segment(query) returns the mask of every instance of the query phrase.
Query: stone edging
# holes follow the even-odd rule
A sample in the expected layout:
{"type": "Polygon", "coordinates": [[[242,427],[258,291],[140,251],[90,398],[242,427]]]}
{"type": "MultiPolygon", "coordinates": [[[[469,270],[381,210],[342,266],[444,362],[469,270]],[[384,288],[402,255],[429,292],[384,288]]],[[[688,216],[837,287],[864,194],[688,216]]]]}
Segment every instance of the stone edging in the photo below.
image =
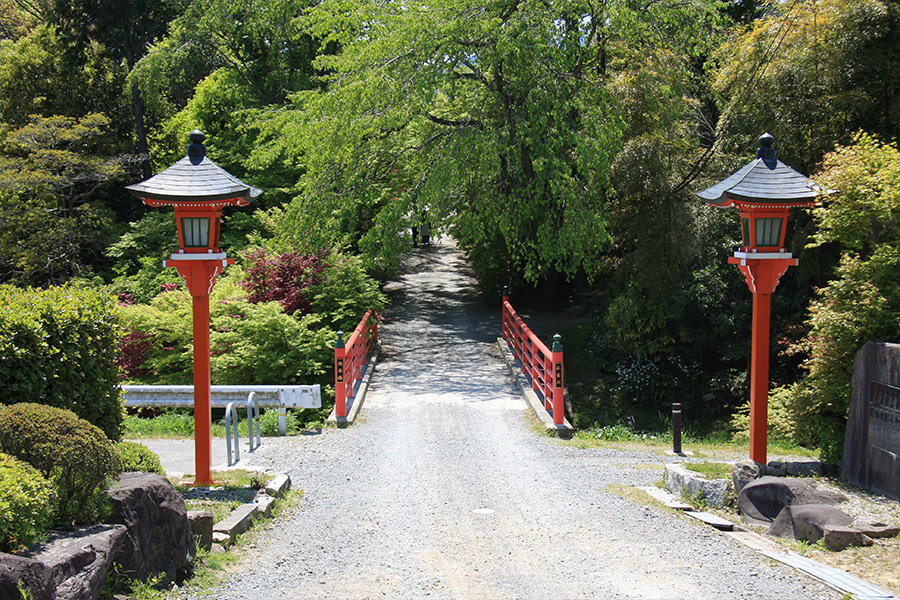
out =
{"type": "Polygon", "coordinates": [[[243,504],[234,509],[229,516],[213,526],[212,531],[212,546],[218,545],[222,547],[233,545],[236,540],[237,536],[249,530],[254,520],[261,518],[268,518],[271,514],[272,507],[277,500],[283,498],[292,485],[288,474],[278,473],[268,485],[258,493],[257,497],[252,502],[243,504]]]}

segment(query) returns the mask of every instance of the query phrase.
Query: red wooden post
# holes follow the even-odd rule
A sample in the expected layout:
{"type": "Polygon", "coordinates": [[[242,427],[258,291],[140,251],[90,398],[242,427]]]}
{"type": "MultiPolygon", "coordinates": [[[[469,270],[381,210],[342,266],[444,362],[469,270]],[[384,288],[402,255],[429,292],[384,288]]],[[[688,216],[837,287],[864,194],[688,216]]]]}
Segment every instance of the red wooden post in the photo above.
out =
{"type": "Polygon", "coordinates": [[[194,411],[195,433],[195,464],[196,472],[194,485],[200,487],[209,487],[213,485],[211,474],[211,377],[210,354],[209,309],[209,295],[193,296],[193,334],[194,356],[194,411]]]}
{"type": "Polygon", "coordinates": [[[553,420],[555,425],[562,425],[564,422],[564,384],[563,361],[563,347],[560,341],[562,337],[557,333],[554,337],[551,353],[552,351],[553,374],[552,379],[553,383],[552,400],[552,404],[553,420]]]}
{"type": "Polygon", "coordinates": [[[335,346],[335,413],[337,418],[346,418],[346,394],[345,371],[345,357],[346,353],[345,344],[342,338],[344,332],[338,331],[335,346]]]}
{"type": "Polygon", "coordinates": [[[767,464],[767,414],[769,375],[770,309],[771,294],[753,293],[752,322],[751,373],[750,392],[751,399],[750,416],[750,459],[762,465],[767,464]]]}

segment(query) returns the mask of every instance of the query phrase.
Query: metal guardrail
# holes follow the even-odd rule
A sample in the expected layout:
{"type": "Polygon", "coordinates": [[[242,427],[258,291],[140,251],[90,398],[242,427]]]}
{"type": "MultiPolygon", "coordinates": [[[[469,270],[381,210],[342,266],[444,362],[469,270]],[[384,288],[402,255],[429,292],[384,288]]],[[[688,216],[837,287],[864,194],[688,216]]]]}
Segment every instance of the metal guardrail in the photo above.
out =
{"type": "MultiPolygon", "coordinates": [[[[211,386],[211,407],[216,408],[227,408],[230,403],[243,401],[247,398],[249,419],[251,401],[247,394],[252,394],[258,420],[260,407],[269,408],[278,407],[279,435],[286,434],[286,408],[321,408],[321,386],[317,384],[302,386],[267,386],[261,385],[229,386],[217,385],[211,386]]],[[[122,389],[125,408],[149,408],[176,407],[189,408],[194,406],[194,389],[192,385],[175,386],[123,385],[122,389]]],[[[261,436],[257,420],[257,439],[261,436]]]]}
{"type": "MultiPolygon", "coordinates": [[[[256,398],[256,392],[250,392],[247,399],[247,413],[248,427],[249,451],[252,452],[261,445],[260,410],[259,402],[256,398]],[[254,447],[254,421],[256,432],[256,444],[254,447]],[[254,418],[253,409],[255,409],[255,420],[254,418]]],[[[279,414],[279,424],[280,434],[284,435],[285,425],[281,421],[281,414],[279,414]]]]}
{"type": "MultiPolygon", "coordinates": [[[[319,385],[294,386],[275,386],[255,385],[235,386],[213,385],[211,389],[211,406],[217,408],[226,408],[229,402],[243,402],[249,393],[254,392],[261,407],[273,407],[278,406],[300,408],[321,408],[321,391],[319,385]]],[[[123,385],[122,389],[126,407],[192,407],[194,390],[192,385],[155,386],[145,385],[123,385]]]]}

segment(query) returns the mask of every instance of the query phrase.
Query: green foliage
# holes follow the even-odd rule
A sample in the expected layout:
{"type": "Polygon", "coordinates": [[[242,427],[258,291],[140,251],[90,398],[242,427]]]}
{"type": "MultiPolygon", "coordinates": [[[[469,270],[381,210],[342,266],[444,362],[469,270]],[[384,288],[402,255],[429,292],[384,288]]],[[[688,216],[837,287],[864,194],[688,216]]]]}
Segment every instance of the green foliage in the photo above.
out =
{"type": "Polygon", "coordinates": [[[55,486],[58,502],[53,525],[65,526],[94,523],[101,516],[104,484],[113,476],[121,472],[121,463],[114,446],[101,430],[69,411],[33,403],[22,403],[0,408],[0,450],[32,465],[55,486]]]}
{"type": "MultiPolygon", "coordinates": [[[[277,409],[266,409],[260,417],[260,427],[263,436],[279,436],[279,422],[277,409]]],[[[285,434],[296,433],[300,428],[300,422],[294,411],[288,409],[285,419],[285,434]]]]}
{"type": "Polygon", "coordinates": [[[0,157],[0,218],[5,224],[0,234],[0,279],[25,284],[59,283],[75,275],[90,271],[111,233],[114,214],[100,199],[106,186],[122,181],[125,172],[123,157],[107,155],[114,149],[107,139],[108,117],[93,112],[80,119],[58,116],[46,117],[32,116],[26,124],[4,135],[0,157]]]}
{"type": "Polygon", "coordinates": [[[333,331],[353,332],[363,315],[370,310],[381,311],[386,304],[386,299],[379,289],[378,283],[366,273],[361,257],[334,252],[326,258],[327,265],[323,280],[310,288],[313,312],[325,318],[328,327],[333,331]]]}
{"type": "Polygon", "coordinates": [[[614,88],[608,82],[623,42],[640,40],[651,47],[682,41],[701,30],[705,40],[716,13],[706,2],[633,12],[627,3],[525,2],[474,9],[463,0],[444,0],[426,7],[371,3],[320,3],[304,19],[309,32],[342,49],[338,55],[320,54],[315,64],[327,72],[328,93],[308,92],[294,96],[296,125],[274,143],[289,156],[302,156],[307,171],[300,183],[302,193],[287,210],[277,236],[286,244],[334,247],[348,239],[366,253],[373,266],[388,264],[408,243],[409,226],[424,213],[437,233],[454,223],[465,247],[472,250],[502,240],[503,266],[488,264],[489,272],[506,271],[535,283],[554,270],[569,275],[594,272],[609,238],[603,209],[610,194],[610,161],[621,146],[624,123],[614,88]]]}
{"type": "Polygon", "coordinates": [[[745,153],[752,150],[751,144],[764,130],[772,133],[778,141],[780,158],[801,172],[810,173],[824,154],[832,149],[835,143],[850,144],[853,132],[860,128],[888,138],[896,135],[900,126],[900,113],[895,109],[900,88],[892,75],[900,62],[900,53],[895,34],[900,13],[894,3],[882,0],[818,0],[811,2],[780,3],[746,29],[739,29],[718,56],[719,67],[714,89],[724,97],[726,107],[717,132],[727,152],[745,153]]]}
{"type": "Polygon", "coordinates": [[[122,472],[128,472],[137,471],[151,473],[156,473],[162,475],[166,474],[158,456],[144,445],[135,442],[125,441],[120,441],[115,444],[115,449],[121,462],[121,468],[122,472]]]}
{"type": "Polygon", "coordinates": [[[842,458],[844,433],[849,406],[851,377],[856,352],[868,341],[900,341],[900,287],[897,275],[900,270],[900,152],[894,144],[885,144],[866,134],[859,134],[853,146],[839,147],[825,158],[821,172],[814,177],[824,188],[839,190],[825,199],[813,213],[819,228],[815,244],[840,244],[844,252],[833,278],[810,305],[808,322],[809,332],[791,351],[804,353],[807,375],[798,387],[789,391],[797,421],[797,442],[819,445],[825,462],[838,462],[842,458]]]}
{"type": "MultiPolygon", "coordinates": [[[[777,440],[793,443],[804,443],[802,437],[798,435],[797,415],[795,409],[798,405],[797,394],[802,393],[802,387],[797,383],[776,388],[769,392],[767,418],[767,438],[773,441],[777,440]]],[[[746,402],[733,416],[731,423],[735,439],[744,440],[749,440],[750,422],[750,403],[746,402]]],[[[812,442],[807,437],[806,443],[812,442]]]]}
{"type": "Polygon", "coordinates": [[[0,453],[0,552],[14,553],[28,546],[39,539],[49,527],[55,510],[56,494],[53,486],[34,467],[11,456],[0,453]]]}
{"type": "MultiPolygon", "coordinates": [[[[237,268],[232,268],[230,275],[219,280],[211,295],[211,360],[212,380],[214,384],[304,384],[326,372],[330,364],[334,332],[321,327],[321,317],[315,314],[294,317],[286,315],[278,302],[252,304],[246,301],[246,293],[236,282],[241,277],[237,268]]],[[[193,363],[191,297],[184,287],[162,294],[152,299],[149,305],[132,305],[122,309],[130,328],[152,336],[153,345],[148,354],[143,374],[129,374],[133,379],[152,384],[190,384],[193,363]]]]}
{"type": "Polygon", "coordinates": [[[118,370],[114,362],[117,342],[121,329],[119,309],[112,298],[101,292],[67,286],[38,290],[0,286],[0,383],[4,391],[3,404],[26,401],[36,402],[70,410],[98,427],[112,439],[118,439],[122,418],[118,370]]]}

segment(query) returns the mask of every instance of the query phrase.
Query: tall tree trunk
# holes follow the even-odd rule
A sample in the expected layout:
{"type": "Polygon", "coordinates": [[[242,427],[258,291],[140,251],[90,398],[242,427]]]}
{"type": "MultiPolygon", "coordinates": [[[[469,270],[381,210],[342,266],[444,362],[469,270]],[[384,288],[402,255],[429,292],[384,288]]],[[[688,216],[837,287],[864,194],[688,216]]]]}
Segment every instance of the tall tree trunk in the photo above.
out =
{"type": "MultiPolygon", "coordinates": [[[[142,169],[142,174],[145,180],[152,176],[152,171],[148,144],[144,120],[144,110],[139,90],[136,83],[132,83],[131,88],[132,102],[138,146],[138,151],[141,157],[142,169]]],[[[126,62],[130,73],[136,64],[133,48],[129,27],[125,37],[126,62]]]]}

